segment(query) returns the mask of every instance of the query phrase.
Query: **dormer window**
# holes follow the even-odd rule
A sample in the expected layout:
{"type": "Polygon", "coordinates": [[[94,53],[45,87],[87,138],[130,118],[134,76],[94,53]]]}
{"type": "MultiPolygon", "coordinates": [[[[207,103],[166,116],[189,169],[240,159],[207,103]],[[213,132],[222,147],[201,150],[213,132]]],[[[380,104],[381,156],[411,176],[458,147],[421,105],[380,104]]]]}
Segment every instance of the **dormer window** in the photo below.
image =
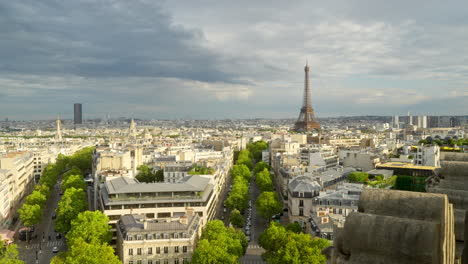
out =
{"type": "Polygon", "coordinates": [[[141,235],[137,235],[137,240],[142,240],[142,236],[141,235]]]}
{"type": "Polygon", "coordinates": [[[129,235],[127,235],[127,239],[128,241],[132,241],[133,240],[133,236],[129,235]]]}
{"type": "Polygon", "coordinates": [[[168,239],[169,237],[169,236],[166,232],[164,235],[164,239],[168,239]]]}
{"type": "Polygon", "coordinates": [[[179,234],[178,233],[174,233],[174,238],[179,238],[179,234]]]}

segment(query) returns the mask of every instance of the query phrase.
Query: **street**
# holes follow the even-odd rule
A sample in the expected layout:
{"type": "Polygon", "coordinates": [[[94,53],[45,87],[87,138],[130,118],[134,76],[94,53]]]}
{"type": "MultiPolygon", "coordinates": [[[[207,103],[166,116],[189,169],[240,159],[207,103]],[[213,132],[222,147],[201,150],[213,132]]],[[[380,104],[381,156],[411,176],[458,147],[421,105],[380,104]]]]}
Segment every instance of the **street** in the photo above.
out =
{"type": "Polygon", "coordinates": [[[56,184],[53,189],[44,209],[43,215],[41,223],[37,225],[34,233],[32,233],[33,238],[28,242],[17,239],[15,241],[18,246],[19,256],[26,263],[30,263],[49,264],[51,259],[57,254],[52,252],[53,247],[57,247],[59,251],[66,251],[65,239],[62,233],[61,238],[56,237],[57,234],[54,230],[54,225],[52,217],[55,213],[55,209],[61,197],[59,193],[60,192],[58,183],[56,184]],[[36,234],[38,238],[35,238],[36,234]]]}

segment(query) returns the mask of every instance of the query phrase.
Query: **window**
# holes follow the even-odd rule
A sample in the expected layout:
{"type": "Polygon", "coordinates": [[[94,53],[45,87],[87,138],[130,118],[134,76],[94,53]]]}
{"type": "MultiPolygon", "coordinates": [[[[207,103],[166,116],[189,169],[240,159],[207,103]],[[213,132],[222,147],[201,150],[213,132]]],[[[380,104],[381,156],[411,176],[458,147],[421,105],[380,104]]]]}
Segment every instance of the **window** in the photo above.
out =
{"type": "Polygon", "coordinates": [[[168,264],[169,262],[166,258],[164,261],[164,264],[168,264]]]}
{"type": "Polygon", "coordinates": [[[141,235],[137,235],[137,240],[142,240],[142,239],[141,235]]]}
{"type": "Polygon", "coordinates": [[[133,255],[133,249],[131,248],[130,247],[128,255],[133,255]]]}
{"type": "Polygon", "coordinates": [[[183,259],[183,264],[188,264],[188,259],[186,258],[183,259]]]}
{"type": "Polygon", "coordinates": [[[153,235],[149,234],[148,233],[147,238],[148,240],[152,240],[153,239],[153,235]]]}
{"type": "Polygon", "coordinates": [[[156,264],[160,264],[160,260],[156,260],[155,263],[156,264]]]}
{"type": "Polygon", "coordinates": [[[152,260],[148,260],[147,264],[148,263],[149,264],[153,264],[153,261],[152,260]]]}
{"type": "Polygon", "coordinates": [[[179,236],[179,234],[177,233],[172,234],[174,235],[174,238],[178,238],[179,236]]]}
{"type": "Polygon", "coordinates": [[[299,206],[303,207],[304,205],[304,200],[299,200],[299,206]]]}
{"type": "Polygon", "coordinates": [[[133,261],[129,261],[128,264],[133,264],[133,261]]]}
{"type": "Polygon", "coordinates": [[[168,252],[168,247],[164,247],[164,253],[167,254],[168,252]]]}
{"type": "Polygon", "coordinates": [[[149,247],[148,250],[148,255],[152,255],[152,247],[149,247]]]}
{"type": "Polygon", "coordinates": [[[174,247],[174,252],[177,253],[179,253],[179,247],[177,246],[174,247]]]}
{"type": "Polygon", "coordinates": [[[187,246],[183,246],[183,253],[186,253],[187,251],[187,246]]]}
{"type": "Polygon", "coordinates": [[[304,215],[303,208],[299,208],[299,216],[303,216],[304,215]]]}
{"type": "Polygon", "coordinates": [[[133,236],[129,235],[127,235],[127,239],[128,241],[132,241],[133,240],[133,236]]]}
{"type": "Polygon", "coordinates": [[[160,254],[160,247],[156,247],[156,254],[160,254]]]}
{"type": "Polygon", "coordinates": [[[142,253],[142,248],[137,248],[137,255],[141,255],[142,253]]]}
{"type": "Polygon", "coordinates": [[[179,259],[175,259],[174,262],[174,264],[179,264],[179,259]]]}
{"type": "Polygon", "coordinates": [[[164,239],[168,239],[169,237],[169,236],[166,232],[164,235],[164,239]]]}
{"type": "Polygon", "coordinates": [[[142,264],[142,260],[137,260],[137,264],[142,264]]]}

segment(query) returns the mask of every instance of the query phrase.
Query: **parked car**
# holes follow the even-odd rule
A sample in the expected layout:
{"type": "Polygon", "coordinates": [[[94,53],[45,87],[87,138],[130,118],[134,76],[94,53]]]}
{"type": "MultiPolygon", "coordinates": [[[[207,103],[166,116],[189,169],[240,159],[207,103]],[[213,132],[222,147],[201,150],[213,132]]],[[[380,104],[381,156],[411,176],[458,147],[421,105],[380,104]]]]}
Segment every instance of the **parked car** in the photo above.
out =
{"type": "Polygon", "coordinates": [[[247,236],[248,243],[249,242],[251,241],[251,237],[249,236],[247,236]]]}
{"type": "Polygon", "coordinates": [[[228,212],[227,211],[226,207],[224,207],[223,210],[224,213],[228,212]]]}
{"type": "Polygon", "coordinates": [[[52,219],[56,219],[56,214],[53,214],[52,217],[52,219]]]}
{"type": "Polygon", "coordinates": [[[57,239],[61,239],[61,234],[59,233],[57,233],[56,236],[57,239]]]}
{"type": "Polygon", "coordinates": [[[59,252],[58,247],[54,246],[56,247],[53,247],[52,252],[54,253],[58,253],[59,252]]]}
{"type": "Polygon", "coordinates": [[[250,236],[251,232],[250,230],[246,230],[245,234],[248,236],[250,236]]]}

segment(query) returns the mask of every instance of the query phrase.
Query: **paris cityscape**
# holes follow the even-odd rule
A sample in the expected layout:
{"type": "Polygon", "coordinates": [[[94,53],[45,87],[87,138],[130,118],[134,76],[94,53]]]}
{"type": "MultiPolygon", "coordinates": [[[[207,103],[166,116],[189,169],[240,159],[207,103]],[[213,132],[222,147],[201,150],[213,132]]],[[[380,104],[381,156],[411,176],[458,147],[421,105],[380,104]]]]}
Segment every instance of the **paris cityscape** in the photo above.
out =
{"type": "Polygon", "coordinates": [[[448,4],[428,1],[336,1],[258,2],[107,0],[83,1],[29,0],[0,2],[0,162],[0,264],[82,264],[235,264],[427,264],[468,264],[468,34],[468,5],[461,0],[448,4]]]}

